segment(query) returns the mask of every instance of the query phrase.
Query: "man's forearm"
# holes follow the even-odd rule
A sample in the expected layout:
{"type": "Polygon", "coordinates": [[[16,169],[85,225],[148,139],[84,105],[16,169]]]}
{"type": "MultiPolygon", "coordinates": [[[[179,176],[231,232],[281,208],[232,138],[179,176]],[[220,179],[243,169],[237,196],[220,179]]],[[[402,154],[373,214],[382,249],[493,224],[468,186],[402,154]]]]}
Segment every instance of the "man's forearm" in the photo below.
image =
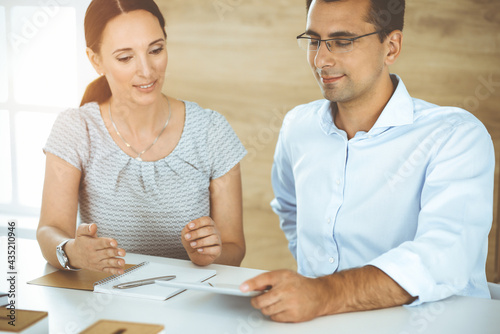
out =
{"type": "Polygon", "coordinates": [[[324,315],[350,312],[385,308],[407,304],[412,302],[417,298],[412,296],[407,292],[389,276],[379,269],[373,266],[367,266],[343,271],[331,275],[318,278],[318,284],[321,284],[326,296],[324,315]]]}

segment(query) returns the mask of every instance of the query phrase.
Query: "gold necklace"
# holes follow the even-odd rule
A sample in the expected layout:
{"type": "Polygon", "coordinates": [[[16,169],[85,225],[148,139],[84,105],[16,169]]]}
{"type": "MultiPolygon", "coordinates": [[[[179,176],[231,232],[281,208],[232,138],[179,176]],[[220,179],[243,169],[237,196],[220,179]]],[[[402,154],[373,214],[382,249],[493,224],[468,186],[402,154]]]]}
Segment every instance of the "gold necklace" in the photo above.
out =
{"type": "Polygon", "coordinates": [[[132,147],[129,143],[127,143],[118,130],[116,125],[113,120],[111,113],[111,102],[109,105],[109,116],[116,133],[126,146],[132,150],[138,156],[133,159],[140,161],[143,161],[141,157],[141,155],[150,149],[157,141],[164,131],[168,124],[171,116],[171,107],[169,99],[165,96],[167,100],[168,105],[169,115],[166,122],[164,126],[157,137],[155,139],[147,148],[140,152],[139,152],[132,147]]]}

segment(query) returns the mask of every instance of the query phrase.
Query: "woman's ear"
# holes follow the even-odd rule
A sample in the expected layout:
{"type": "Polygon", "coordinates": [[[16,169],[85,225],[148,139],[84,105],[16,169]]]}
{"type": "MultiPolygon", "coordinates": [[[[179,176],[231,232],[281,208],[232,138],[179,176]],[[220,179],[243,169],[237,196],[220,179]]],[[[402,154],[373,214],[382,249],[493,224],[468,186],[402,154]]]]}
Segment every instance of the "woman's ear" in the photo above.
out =
{"type": "Polygon", "coordinates": [[[86,52],[88,58],[90,62],[96,71],[99,75],[103,75],[104,73],[102,66],[101,60],[100,56],[91,49],[92,48],[87,47],[86,52]]]}
{"type": "Polygon", "coordinates": [[[399,30],[394,30],[388,35],[386,39],[387,47],[387,52],[385,62],[386,65],[391,65],[395,63],[401,52],[402,46],[403,37],[403,33],[399,30]]]}

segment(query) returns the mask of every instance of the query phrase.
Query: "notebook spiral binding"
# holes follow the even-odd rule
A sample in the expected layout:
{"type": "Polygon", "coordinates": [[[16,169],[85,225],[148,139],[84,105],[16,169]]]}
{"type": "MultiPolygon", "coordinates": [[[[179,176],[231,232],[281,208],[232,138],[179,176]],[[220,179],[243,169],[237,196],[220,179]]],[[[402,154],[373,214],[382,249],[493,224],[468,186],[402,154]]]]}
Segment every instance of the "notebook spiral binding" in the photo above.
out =
{"type": "Polygon", "coordinates": [[[123,277],[148,264],[149,264],[149,261],[145,261],[138,264],[125,270],[123,274],[119,275],[116,274],[105,278],[98,281],[94,283],[94,286],[99,285],[105,284],[116,280],[123,277]]]}

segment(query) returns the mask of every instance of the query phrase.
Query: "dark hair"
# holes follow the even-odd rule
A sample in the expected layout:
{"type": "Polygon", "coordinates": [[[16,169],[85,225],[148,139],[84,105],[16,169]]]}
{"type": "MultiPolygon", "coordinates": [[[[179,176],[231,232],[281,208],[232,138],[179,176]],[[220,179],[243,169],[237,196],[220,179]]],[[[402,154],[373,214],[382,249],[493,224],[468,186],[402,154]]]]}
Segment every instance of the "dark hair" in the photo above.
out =
{"type": "MultiPolygon", "coordinates": [[[[157,18],[162,29],[165,37],[167,36],[165,29],[165,20],[161,12],[156,4],[153,0],[92,0],[86,12],[84,23],[86,45],[96,53],[100,52],[102,40],[102,36],[106,26],[109,21],[123,13],[127,13],[137,10],[145,10],[151,13],[157,18]]],[[[90,83],[87,87],[81,102],[81,106],[89,102],[103,103],[110,98],[112,94],[109,85],[105,76],[102,76],[90,83]]]]}
{"type": "MultiPolygon", "coordinates": [[[[375,26],[376,30],[381,32],[378,34],[381,42],[394,30],[403,30],[405,9],[405,0],[371,0],[371,6],[367,19],[366,17],[367,22],[371,23],[375,26]]],[[[306,0],[306,8],[308,13],[313,0],[306,0]]],[[[333,2],[344,1],[342,0],[318,0],[316,1],[333,2]]]]}

